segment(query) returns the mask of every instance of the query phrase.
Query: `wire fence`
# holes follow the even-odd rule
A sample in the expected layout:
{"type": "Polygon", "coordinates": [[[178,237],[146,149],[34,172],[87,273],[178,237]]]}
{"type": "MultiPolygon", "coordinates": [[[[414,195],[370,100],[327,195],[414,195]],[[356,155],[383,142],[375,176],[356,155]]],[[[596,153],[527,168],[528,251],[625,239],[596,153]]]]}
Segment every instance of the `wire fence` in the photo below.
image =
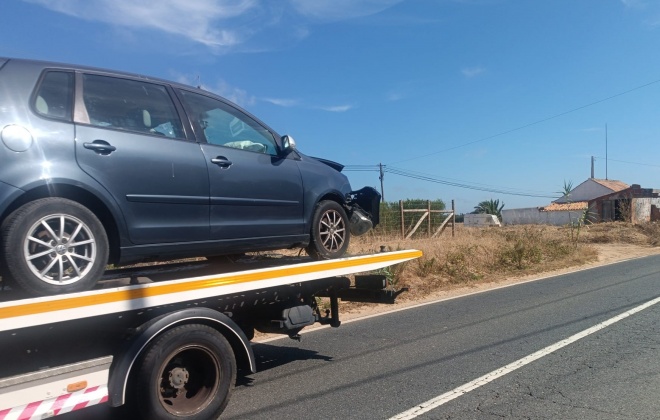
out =
{"type": "Polygon", "coordinates": [[[402,200],[398,202],[386,202],[380,204],[380,222],[373,233],[382,235],[417,238],[437,236],[446,228],[451,230],[453,237],[455,221],[454,200],[451,201],[451,208],[447,209],[445,203],[441,200],[430,201],[426,200],[402,200]]]}

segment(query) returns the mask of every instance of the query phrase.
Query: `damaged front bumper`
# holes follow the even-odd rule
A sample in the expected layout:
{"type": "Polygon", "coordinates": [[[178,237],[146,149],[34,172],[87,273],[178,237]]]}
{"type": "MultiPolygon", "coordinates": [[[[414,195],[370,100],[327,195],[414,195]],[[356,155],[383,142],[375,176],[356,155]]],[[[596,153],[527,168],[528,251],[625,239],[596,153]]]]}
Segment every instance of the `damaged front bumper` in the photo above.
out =
{"type": "Polygon", "coordinates": [[[361,189],[350,193],[347,198],[347,202],[349,209],[349,227],[351,235],[358,236],[362,235],[374,228],[379,224],[379,215],[381,195],[378,191],[371,187],[365,187],[361,189]]]}

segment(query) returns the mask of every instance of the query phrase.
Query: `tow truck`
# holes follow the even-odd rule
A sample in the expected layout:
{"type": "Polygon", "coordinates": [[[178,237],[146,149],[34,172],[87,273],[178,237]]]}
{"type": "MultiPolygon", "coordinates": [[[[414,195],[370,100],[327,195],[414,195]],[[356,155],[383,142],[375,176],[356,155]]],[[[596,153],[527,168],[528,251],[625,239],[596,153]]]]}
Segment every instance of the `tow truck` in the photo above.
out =
{"type": "Polygon", "coordinates": [[[256,263],[232,264],[230,269],[214,269],[212,263],[183,264],[172,267],[108,271],[96,290],[37,298],[26,298],[11,290],[0,290],[0,420],[44,419],[102,403],[115,407],[128,405],[146,419],[216,419],[227,406],[239,369],[256,373],[255,357],[250,343],[256,331],[285,334],[297,340],[302,328],[317,323],[339,328],[339,300],[392,303],[406,288],[396,289],[377,270],[420,257],[421,250],[403,250],[319,261],[298,258],[272,260],[256,263]],[[321,298],[330,303],[327,310],[319,303],[321,298]]]}

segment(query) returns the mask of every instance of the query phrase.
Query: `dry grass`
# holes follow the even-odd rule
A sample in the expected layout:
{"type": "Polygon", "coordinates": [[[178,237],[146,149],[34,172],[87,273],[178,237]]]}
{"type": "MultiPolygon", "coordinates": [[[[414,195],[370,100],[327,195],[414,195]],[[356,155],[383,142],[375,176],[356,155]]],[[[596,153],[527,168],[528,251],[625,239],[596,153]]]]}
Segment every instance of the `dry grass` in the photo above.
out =
{"type": "MultiPolygon", "coordinates": [[[[660,223],[637,225],[620,222],[595,224],[577,228],[536,225],[481,228],[467,228],[457,223],[455,238],[448,229],[438,238],[430,238],[404,240],[395,235],[379,235],[377,230],[360,237],[352,238],[348,254],[355,255],[407,249],[418,249],[424,252],[423,257],[385,269],[381,271],[396,288],[407,286],[410,290],[399,297],[397,301],[410,301],[423,299],[436,292],[541,273],[583,265],[598,260],[597,246],[622,244],[649,247],[660,247],[660,223]]],[[[343,302],[348,311],[359,310],[364,304],[343,302]]],[[[277,251],[285,255],[297,255],[305,252],[297,249],[277,251]]],[[[134,266],[154,265],[160,263],[142,263],[134,266]]],[[[197,259],[172,261],[183,262],[197,259]]]]}
{"type": "Polygon", "coordinates": [[[594,244],[629,244],[649,246],[660,246],[660,224],[636,225],[617,222],[599,224],[578,228],[533,225],[496,228],[467,228],[457,224],[455,238],[445,231],[440,238],[405,240],[390,236],[378,236],[377,232],[353,239],[349,250],[351,254],[378,252],[383,245],[387,250],[418,249],[424,252],[423,257],[400,265],[386,272],[392,282],[399,286],[410,286],[410,292],[402,295],[403,299],[418,299],[438,291],[455,287],[494,281],[512,277],[522,276],[582,265],[598,260],[598,253],[594,244]]]}
{"type": "Polygon", "coordinates": [[[607,244],[618,243],[655,246],[660,245],[660,224],[656,223],[649,223],[637,225],[633,225],[629,223],[617,222],[609,223],[595,224],[587,227],[584,231],[584,241],[591,243],[603,243],[607,244]]]}

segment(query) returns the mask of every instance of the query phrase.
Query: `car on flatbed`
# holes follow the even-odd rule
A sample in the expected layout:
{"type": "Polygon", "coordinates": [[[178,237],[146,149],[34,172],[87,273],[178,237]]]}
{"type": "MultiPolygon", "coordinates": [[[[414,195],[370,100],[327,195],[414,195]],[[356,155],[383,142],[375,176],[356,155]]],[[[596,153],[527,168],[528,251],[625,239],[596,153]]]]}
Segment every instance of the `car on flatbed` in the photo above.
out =
{"type": "Polygon", "coordinates": [[[310,157],[298,151],[291,136],[281,136],[251,114],[223,98],[202,89],[155,78],[97,68],[32,60],[0,58],[0,271],[3,281],[18,286],[35,296],[82,291],[92,288],[109,264],[121,265],[134,262],[204,256],[208,257],[287,248],[304,248],[315,259],[339,258],[345,254],[351,235],[363,234],[378,223],[380,194],[371,187],[353,191],[340,164],[310,157]]]}

